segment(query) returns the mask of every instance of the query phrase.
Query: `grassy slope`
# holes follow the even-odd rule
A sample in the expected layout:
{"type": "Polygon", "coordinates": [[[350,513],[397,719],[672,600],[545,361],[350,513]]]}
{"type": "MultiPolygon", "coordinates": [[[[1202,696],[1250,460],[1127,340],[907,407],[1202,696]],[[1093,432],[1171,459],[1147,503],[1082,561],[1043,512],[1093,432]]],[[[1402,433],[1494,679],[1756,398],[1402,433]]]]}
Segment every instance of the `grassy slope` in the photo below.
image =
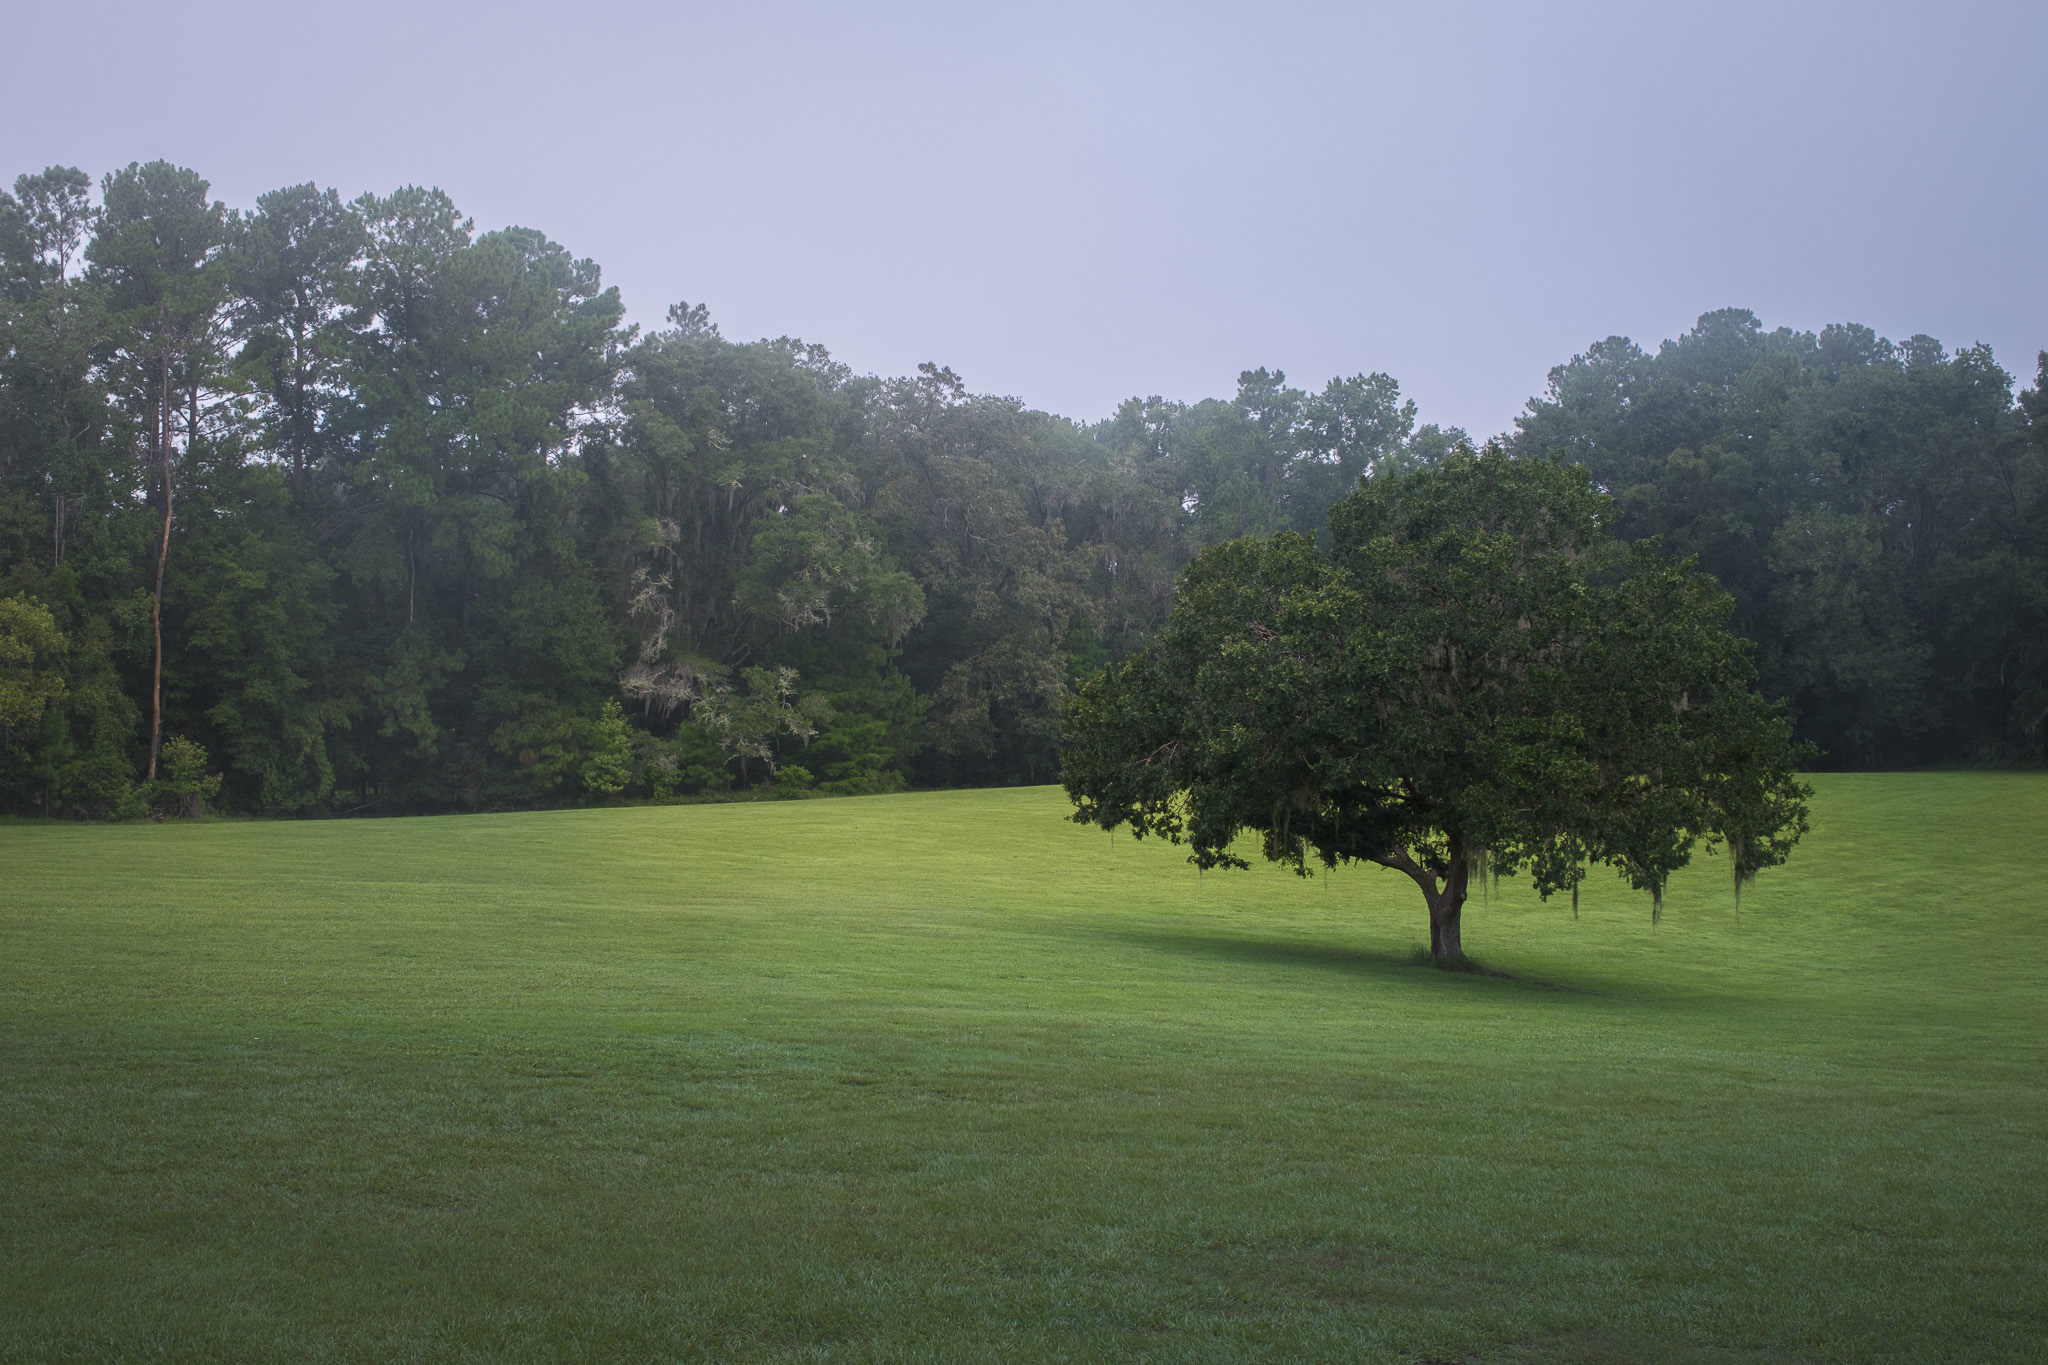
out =
{"type": "Polygon", "coordinates": [[[986,1359],[2034,1360],[2048,1331],[2048,906],[2048,779],[2021,775],[1824,776],[1809,845],[1746,895],[1739,928],[1715,862],[1678,884],[1654,933],[1646,900],[1602,879],[1577,920],[1516,890],[1467,911],[1467,947],[1519,979],[1460,977],[1407,965],[1425,918],[1411,885],[1367,869],[1306,883],[1269,869],[1197,879],[1173,851],[1074,828],[1050,789],[773,804],[333,823],[0,830],[0,1358],[106,1357],[986,1359]]]}

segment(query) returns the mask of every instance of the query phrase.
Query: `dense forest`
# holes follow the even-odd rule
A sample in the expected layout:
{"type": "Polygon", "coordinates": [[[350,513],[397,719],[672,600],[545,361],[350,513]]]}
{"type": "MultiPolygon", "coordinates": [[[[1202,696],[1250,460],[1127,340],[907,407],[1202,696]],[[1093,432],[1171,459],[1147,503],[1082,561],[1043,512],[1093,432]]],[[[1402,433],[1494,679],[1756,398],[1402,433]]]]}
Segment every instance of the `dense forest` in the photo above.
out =
{"type": "Polygon", "coordinates": [[[2048,697],[2048,352],[2039,356],[2037,387],[2014,398],[2014,381],[1982,346],[1950,352],[1926,335],[1895,344],[1858,325],[1829,326],[1818,334],[1764,330],[1750,313],[1734,310],[1706,314],[1691,332],[1650,354],[1616,336],[1551,372],[1546,395],[1531,402],[1510,445],[1518,452],[1582,463],[1617,501],[1624,538],[1658,537],[1669,552],[1696,556],[1735,599],[1734,628],[1755,642],[1765,692],[1788,699],[1803,737],[1820,746],[1825,766],[1869,768],[2041,760],[2048,697]]]}
{"type": "MultiPolygon", "coordinates": [[[[0,810],[93,817],[212,805],[252,813],[392,813],[743,791],[848,793],[1051,780],[1061,705],[1076,684],[1159,629],[1179,570],[1200,549],[1249,533],[1312,529],[1355,482],[1435,462],[1467,436],[1422,423],[1391,377],[1373,373],[1299,390],[1276,371],[1248,370],[1230,399],[1132,399],[1105,421],[1083,424],[970,390],[938,364],[901,379],[857,375],[813,343],[726,340],[701,307],[678,305],[643,335],[594,265],[527,228],[479,233],[442,192],[415,188],[355,200],[297,185],[231,211],[195,172],[158,162],[92,179],[68,167],[20,177],[0,200],[0,810]]],[[[1560,367],[1505,442],[1519,455],[1582,462],[1617,500],[1623,532],[1699,558],[1737,599],[1737,628],[1757,642],[1765,680],[1834,767],[2041,760],[2048,700],[2048,367],[2027,394],[1980,348],[1951,353],[1924,336],[1894,345],[1859,327],[1767,332],[1749,313],[1721,312],[1652,355],[1617,337],[1560,367]]]]}

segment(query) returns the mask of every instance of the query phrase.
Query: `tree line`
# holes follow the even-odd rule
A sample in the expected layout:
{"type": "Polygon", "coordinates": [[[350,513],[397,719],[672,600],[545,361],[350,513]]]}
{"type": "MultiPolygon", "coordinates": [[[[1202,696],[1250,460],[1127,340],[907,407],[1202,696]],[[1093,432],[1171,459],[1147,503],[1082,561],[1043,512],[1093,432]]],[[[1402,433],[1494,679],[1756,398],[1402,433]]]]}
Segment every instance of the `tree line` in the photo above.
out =
{"type": "MultiPolygon", "coordinates": [[[[1155,638],[1193,555],[1250,533],[1314,532],[1357,481],[1439,464],[1466,433],[1422,423],[1391,377],[1373,373],[1297,389],[1279,371],[1248,370],[1230,399],[1134,399],[1092,424],[977,393],[938,364],[899,379],[856,374],[814,343],[725,339],[700,306],[676,305],[661,328],[635,330],[596,266],[528,228],[482,232],[438,189],[357,198],[302,184],[230,210],[194,171],[156,161],[92,179],[66,167],[20,177],[0,200],[0,808],[91,817],[217,804],[254,813],[390,813],[741,791],[850,793],[1053,780],[1062,705],[1080,683],[1155,638]]],[[[2042,386],[2023,396],[1986,351],[1883,341],[1862,328],[1766,332],[1748,314],[1724,313],[1651,356],[1616,338],[1563,366],[1505,444],[1514,454],[1581,461],[1619,502],[1624,533],[1700,559],[1736,599],[1735,628],[1759,642],[1763,681],[1836,767],[2041,758],[2048,590],[2042,386]]]]}
{"type": "Polygon", "coordinates": [[[1510,444],[1516,452],[1580,463],[1616,501],[1623,538],[1658,537],[1667,552],[1695,556],[1734,599],[1733,629],[1756,643],[1764,692],[1788,700],[1802,738],[1818,746],[1824,767],[1870,768],[2042,760],[2048,683],[2048,351],[2039,355],[2036,387],[2015,397],[2013,380],[1983,345],[1950,352],[1926,335],[1895,344],[1858,325],[1829,326],[1817,334],[1764,329],[1747,311],[1705,314],[1692,331],[1651,353],[1615,336],[1552,371],[1545,395],[1532,401],[1510,444]]]}

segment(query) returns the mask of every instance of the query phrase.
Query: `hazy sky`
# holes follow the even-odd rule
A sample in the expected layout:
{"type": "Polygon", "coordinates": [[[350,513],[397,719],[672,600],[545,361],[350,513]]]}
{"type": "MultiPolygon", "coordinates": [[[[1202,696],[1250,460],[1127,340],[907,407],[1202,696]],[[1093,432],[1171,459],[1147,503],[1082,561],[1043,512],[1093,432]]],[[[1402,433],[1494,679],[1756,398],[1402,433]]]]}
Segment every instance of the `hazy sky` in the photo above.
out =
{"type": "Polygon", "coordinates": [[[6,176],[58,162],[102,171],[161,156],[196,168],[231,205],[305,179],[355,193],[438,183],[484,228],[523,223],[598,261],[643,324],[678,299],[707,303],[728,337],[798,334],[860,369],[899,374],[928,359],[951,365],[975,388],[1091,419],[1132,394],[1227,395],[1241,368],[1279,365],[1299,384],[1372,369],[1392,373],[1431,420],[1501,431],[1555,363],[1614,332],[1653,346],[1711,308],[1746,305],[1774,326],[1860,320],[1895,338],[1926,331],[1953,346],[1984,340],[2027,379],[2048,336],[2048,3],[1003,5],[827,4],[26,4],[1,0],[0,169],[6,176]]]}

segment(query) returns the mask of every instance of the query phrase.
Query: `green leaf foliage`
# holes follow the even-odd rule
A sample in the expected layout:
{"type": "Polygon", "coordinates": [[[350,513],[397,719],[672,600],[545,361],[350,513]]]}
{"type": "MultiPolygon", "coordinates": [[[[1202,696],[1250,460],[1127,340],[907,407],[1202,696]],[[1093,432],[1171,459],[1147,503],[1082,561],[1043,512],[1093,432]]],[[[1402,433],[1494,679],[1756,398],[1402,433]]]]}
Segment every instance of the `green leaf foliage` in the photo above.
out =
{"type": "Polygon", "coordinates": [[[1472,873],[1527,874],[1540,894],[1575,891],[1589,864],[1607,863],[1654,899],[1700,841],[1727,848],[1739,878],[1782,861],[1805,826],[1804,790],[1792,773],[1801,754],[1784,715],[1756,693],[1749,644],[1727,631],[1728,598],[1691,563],[1613,538],[1611,505],[1578,469],[1492,450],[1454,453],[1437,469],[1365,483],[1332,511],[1327,548],[1301,532],[1244,538],[1204,552],[1183,575],[1173,617],[1156,644],[1086,686],[1068,709],[1062,774],[1081,821],[1187,842],[1199,867],[1245,866],[1237,838],[1258,833],[1265,856],[1298,869],[1364,859],[1413,876],[1430,905],[1433,952],[1458,955],[1460,914],[1472,873]]]}
{"type": "MultiPolygon", "coordinates": [[[[1441,466],[1466,435],[1427,423],[1388,374],[1359,374],[1305,387],[1270,367],[1243,371],[1232,394],[1189,403],[1145,396],[1088,425],[984,393],[938,362],[898,378],[854,374],[821,346],[793,338],[728,340],[699,304],[642,333],[595,264],[529,227],[481,231],[442,190],[417,185],[355,198],[303,183],[231,210],[196,171],[159,160],[95,178],[63,165],[20,176],[0,196],[0,598],[39,601],[68,646],[36,666],[64,691],[10,731],[0,763],[0,810],[100,819],[127,807],[178,735],[215,756],[218,809],[278,816],[507,808],[586,801],[775,795],[792,765],[827,795],[1051,781],[1075,690],[1162,638],[1189,563],[1249,535],[1331,548],[1352,490],[1441,466]]],[[[1979,349],[1950,353],[1924,337],[1893,345],[1858,327],[1767,333],[1746,313],[1720,313],[1654,355],[1614,338],[1559,368],[1513,438],[1513,451],[1580,464],[1612,499],[1614,531],[1711,572],[1734,602],[1732,627],[1758,644],[1759,684],[1832,765],[2041,761],[2048,748],[2048,412],[1979,349]]]]}
{"type": "Polygon", "coordinates": [[[2037,407],[2013,403],[2013,380],[1982,346],[1950,352],[1925,335],[1895,344],[1860,326],[1768,331],[1746,310],[1707,313],[1692,331],[1649,354],[1622,337],[1609,338],[1551,372],[1547,391],[1520,420],[1513,448],[1581,463],[1614,499],[1623,538],[1660,537],[1672,553],[1695,555],[1733,597],[1736,629],[1758,642],[1763,688],[1790,701],[1794,719],[1828,766],[1863,767],[2043,757],[2042,698],[2048,685],[2048,596],[2041,587],[2048,553],[2048,476],[2037,407]]]}

